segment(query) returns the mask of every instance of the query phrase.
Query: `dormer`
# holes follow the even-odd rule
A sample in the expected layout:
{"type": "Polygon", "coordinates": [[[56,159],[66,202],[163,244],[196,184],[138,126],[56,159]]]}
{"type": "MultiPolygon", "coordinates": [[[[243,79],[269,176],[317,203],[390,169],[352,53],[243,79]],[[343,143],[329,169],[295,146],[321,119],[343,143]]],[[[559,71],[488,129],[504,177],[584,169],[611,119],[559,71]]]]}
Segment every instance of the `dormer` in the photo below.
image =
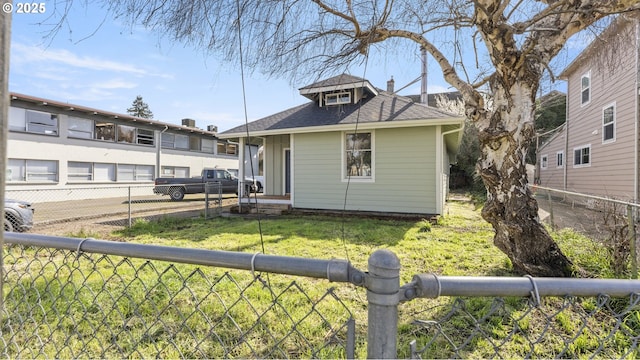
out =
{"type": "Polygon", "coordinates": [[[300,94],[315,102],[321,107],[325,106],[327,107],[331,106],[355,104],[365,98],[377,96],[379,92],[368,80],[346,74],[342,74],[328,79],[317,82],[299,89],[300,94]]]}

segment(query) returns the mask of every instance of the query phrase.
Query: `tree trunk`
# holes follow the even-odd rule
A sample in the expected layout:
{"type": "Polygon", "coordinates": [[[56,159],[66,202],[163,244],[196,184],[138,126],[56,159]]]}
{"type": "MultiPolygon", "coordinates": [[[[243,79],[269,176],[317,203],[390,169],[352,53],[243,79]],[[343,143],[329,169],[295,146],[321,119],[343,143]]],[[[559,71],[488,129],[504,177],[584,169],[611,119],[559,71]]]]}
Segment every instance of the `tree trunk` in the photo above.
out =
{"type": "Polygon", "coordinates": [[[491,224],[495,231],[494,244],[510,258],[515,271],[536,276],[557,277],[571,276],[574,269],[572,262],[564,255],[541,223],[538,216],[538,205],[527,184],[526,163],[526,149],[534,137],[534,114],[535,86],[519,81],[508,89],[492,83],[495,109],[476,124],[480,132],[481,157],[478,163],[478,171],[488,191],[487,200],[482,212],[483,218],[491,224]]]}

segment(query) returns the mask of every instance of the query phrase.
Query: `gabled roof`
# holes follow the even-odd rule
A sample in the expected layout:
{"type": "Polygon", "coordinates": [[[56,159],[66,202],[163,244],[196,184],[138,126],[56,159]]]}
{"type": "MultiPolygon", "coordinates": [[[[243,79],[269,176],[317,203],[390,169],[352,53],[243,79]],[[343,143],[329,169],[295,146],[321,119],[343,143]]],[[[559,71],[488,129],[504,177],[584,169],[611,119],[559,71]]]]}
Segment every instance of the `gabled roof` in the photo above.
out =
{"type": "Polygon", "coordinates": [[[374,87],[368,80],[347,74],[341,74],[328,79],[322,80],[299,89],[300,94],[310,99],[314,100],[316,94],[357,88],[361,88],[374,96],[378,95],[379,90],[374,87]]]}
{"type": "MultiPolygon", "coordinates": [[[[603,46],[607,46],[607,42],[606,40],[617,36],[624,27],[630,24],[637,24],[640,18],[640,11],[636,11],[628,13],[617,15],[610,25],[599,34],[557,77],[564,80],[568,79],[569,75],[576,70],[577,67],[592,56],[594,52],[601,51],[603,46]]],[[[636,42],[635,46],[637,49],[638,45],[636,42]]],[[[628,45],[633,46],[633,43],[628,45]]]]}
{"type": "MultiPolygon", "coordinates": [[[[413,102],[410,98],[391,94],[385,91],[380,91],[377,96],[370,96],[355,104],[319,107],[316,102],[309,102],[252,122],[248,124],[249,136],[257,136],[307,132],[318,132],[345,129],[352,129],[356,123],[363,129],[424,125],[460,124],[464,121],[461,116],[413,102]]],[[[242,125],[218,134],[220,138],[246,137],[247,127],[242,125]]]]}

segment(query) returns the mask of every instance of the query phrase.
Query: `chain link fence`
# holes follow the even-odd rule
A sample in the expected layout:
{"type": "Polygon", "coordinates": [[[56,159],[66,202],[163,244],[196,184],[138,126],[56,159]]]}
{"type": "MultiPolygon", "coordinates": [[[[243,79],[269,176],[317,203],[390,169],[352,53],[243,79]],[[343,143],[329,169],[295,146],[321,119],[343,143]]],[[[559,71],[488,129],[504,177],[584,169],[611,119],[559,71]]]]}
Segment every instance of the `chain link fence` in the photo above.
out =
{"type": "Polygon", "coordinates": [[[156,220],[165,216],[179,217],[186,216],[216,217],[221,213],[223,206],[228,206],[237,202],[236,194],[223,194],[219,185],[215,183],[207,183],[204,193],[188,194],[180,201],[172,201],[170,197],[154,194],[154,185],[88,187],[67,189],[19,190],[7,190],[4,197],[29,204],[32,214],[32,224],[24,227],[18,226],[23,223],[19,212],[9,211],[5,217],[5,230],[16,231],[33,229],[36,233],[49,233],[60,235],[54,229],[74,224],[90,228],[93,224],[120,227],[131,226],[135,221],[146,220],[156,220]],[[7,229],[7,222],[14,225],[11,229],[7,229]]]}
{"type": "Polygon", "coordinates": [[[317,285],[310,287],[290,279],[275,275],[266,276],[226,271],[214,268],[64,250],[15,246],[6,248],[6,263],[1,355],[5,358],[108,358],[154,357],[171,358],[341,358],[347,357],[347,342],[353,344],[355,324],[349,309],[329,286],[317,285]]]}
{"type": "Polygon", "coordinates": [[[610,261],[610,267],[616,277],[625,277],[638,278],[637,251],[638,237],[637,224],[640,205],[626,200],[602,197],[537,186],[534,188],[539,206],[543,210],[545,222],[552,228],[558,230],[570,228],[594,240],[602,243],[609,253],[610,261]]]}
{"type": "Polygon", "coordinates": [[[5,233],[2,324],[0,328],[0,356],[7,358],[98,358],[150,357],[191,358],[352,358],[357,357],[390,358],[638,358],[640,333],[640,281],[633,280],[472,277],[440,277],[430,274],[417,274],[410,283],[400,287],[398,259],[389,251],[376,251],[370,256],[368,272],[355,269],[345,260],[323,260],[123,243],[28,234],[5,233]]]}

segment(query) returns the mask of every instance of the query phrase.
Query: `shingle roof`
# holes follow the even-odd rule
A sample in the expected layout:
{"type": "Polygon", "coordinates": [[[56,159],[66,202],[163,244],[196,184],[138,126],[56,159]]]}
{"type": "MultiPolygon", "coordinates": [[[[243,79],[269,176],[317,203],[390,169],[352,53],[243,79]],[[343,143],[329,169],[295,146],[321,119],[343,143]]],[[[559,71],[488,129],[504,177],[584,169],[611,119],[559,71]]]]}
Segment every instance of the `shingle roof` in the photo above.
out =
{"type": "Polygon", "coordinates": [[[349,84],[361,84],[368,81],[366,79],[346,74],[341,74],[328,79],[322,80],[312,84],[303,87],[298,90],[318,88],[322,87],[342,85],[349,84]]]}
{"type": "MultiPolygon", "coordinates": [[[[409,98],[395,95],[382,91],[376,96],[363,99],[361,103],[345,105],[319,107],[317,103],[311,101],[305,104],[297,106],[275,114],[252,122],[248,124],[249,132],[260,132],[269,131],[285,133],[290,129],[316,127],[332,125],[343,125],[359,123],[363,124],[393,121],[459,119],[460,116],[421,104],[415,103],[409,98]]],[[[218,135],[242,134],[246,133],[246,126],[242,125],[223,132],[218,135]]]]}

